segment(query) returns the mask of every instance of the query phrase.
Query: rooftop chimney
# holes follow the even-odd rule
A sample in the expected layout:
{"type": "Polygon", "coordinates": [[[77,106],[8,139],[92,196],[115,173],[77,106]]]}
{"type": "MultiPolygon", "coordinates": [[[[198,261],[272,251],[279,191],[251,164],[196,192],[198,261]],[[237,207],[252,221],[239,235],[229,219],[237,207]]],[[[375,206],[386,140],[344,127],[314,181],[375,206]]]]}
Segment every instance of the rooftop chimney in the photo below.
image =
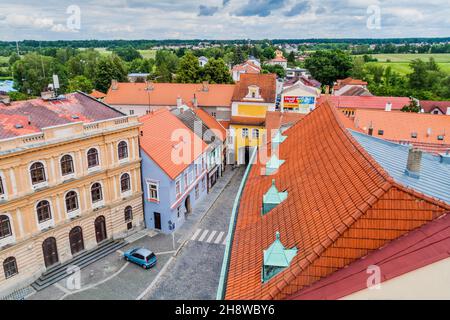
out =
{"type": "Polygon", "coordinates": [[[55,98],[55,96],[54,91],[50,90],[46,91],[41,92],[41,98],[44,100],[50,100],[55,98]]]}
{"type": "Polygon", "coordinates": [[[117,90],[118,88],[118,81],[113,79],[111,82],[111,89],[113,90],[117,90]]]}
{"type": "Polygon", "coordinates": [[[182,106],[182,99],[179,95],[177,98],[177,103],[176,101],[177,105],[178,108],[182,106]]]}
{"type": "Polygon", "coordinates": [[[198,108],[198,100],[196,96],[196,94],[194,94],[193,104],[194,108],[198,108]]]}
{"type": "Polygon", "coordinates": [[[0,103],[2,103],[6,105],[9,105],[11,101],[9,96],[5,95],[0,95],[0,103]]]}
{"type": "Polygon", "coordinates": [[[405,171],[405,174],[413,178],[419,179],[420,175],[422,156],[422,151],[416,148],[410,146],[407,163],[407,167],[405,171]]]}
{"type": "Polygon", "coordinates": [[[154,89],[153,84],[153,82],[151,81],[146,80],[145,83],[145,90],[150,91],[154,89]]]}
{"type": "Polygon", "coordinates": [[[385,111],[388,112],[392,111],[392,104],[391,102],[387,102],[385,107],[385,111]]]}
{"type": "Polygon", "coordinates": [[[203,81],[202,86],[202,91],[204,92],[208,92],[209,90],[209,82],[207,81],[203,81]]]}
{"type": "Polygon", "coordinates": [[[447,107],[446,115],[450,115],[450,107],[447,107]]]}

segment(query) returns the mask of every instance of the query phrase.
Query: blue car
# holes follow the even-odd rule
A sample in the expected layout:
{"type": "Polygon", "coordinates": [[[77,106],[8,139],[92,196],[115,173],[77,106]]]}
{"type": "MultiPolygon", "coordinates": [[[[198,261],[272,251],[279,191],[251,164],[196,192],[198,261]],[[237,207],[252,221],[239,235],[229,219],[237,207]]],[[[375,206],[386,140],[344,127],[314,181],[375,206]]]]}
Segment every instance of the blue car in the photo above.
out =
{"type": "Polygon", "coordinates": [[[157,261],[156,255],[151,251],[143,248],[134,248],[124,253],[124,256],[125,260],[129,261],[138,265],[144,268],[145,269],[149,269],[156,265],[157,261]]]}

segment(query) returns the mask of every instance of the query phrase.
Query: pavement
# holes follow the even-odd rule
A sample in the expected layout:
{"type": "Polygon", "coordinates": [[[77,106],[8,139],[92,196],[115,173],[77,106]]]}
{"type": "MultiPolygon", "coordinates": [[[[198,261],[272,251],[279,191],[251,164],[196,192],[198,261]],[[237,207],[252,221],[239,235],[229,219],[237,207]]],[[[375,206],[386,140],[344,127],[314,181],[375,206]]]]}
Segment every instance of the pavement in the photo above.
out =
{"type": "Polygon", "coordinates": [[[205,198],[196,206],[186,222],[176,233],[168,235],[149,230],[142,231],[138,234],[127,239],[130,243],[119,251],[113,253],[81,270],[77,273],[41,291],[29,294],[25,299],[34,300],[96,300],[183,299],[215,299],[220,273],[229,221],[232,209],[232,205],[244,172],[243,168],[232,170],[230,166],[205,198]],[[149,270],[145,270],[124,260],[122,256],[123,251],[140,246],[151,249],[159,259],[156,266],[149,270]]]}

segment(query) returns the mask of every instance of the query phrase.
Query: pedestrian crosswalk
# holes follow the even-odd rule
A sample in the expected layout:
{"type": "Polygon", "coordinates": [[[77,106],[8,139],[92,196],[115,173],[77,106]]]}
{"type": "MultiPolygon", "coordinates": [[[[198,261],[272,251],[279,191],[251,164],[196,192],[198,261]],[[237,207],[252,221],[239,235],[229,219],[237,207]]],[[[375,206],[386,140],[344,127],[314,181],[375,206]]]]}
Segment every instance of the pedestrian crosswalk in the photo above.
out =
{"type": "Polygon", "coordinates": [[[197,229],[192,236],[190,240],[193,241],[203,242],[222,245],[226,245],[227,237],[224,231],[220,231],[204,229],[197,229]]]}

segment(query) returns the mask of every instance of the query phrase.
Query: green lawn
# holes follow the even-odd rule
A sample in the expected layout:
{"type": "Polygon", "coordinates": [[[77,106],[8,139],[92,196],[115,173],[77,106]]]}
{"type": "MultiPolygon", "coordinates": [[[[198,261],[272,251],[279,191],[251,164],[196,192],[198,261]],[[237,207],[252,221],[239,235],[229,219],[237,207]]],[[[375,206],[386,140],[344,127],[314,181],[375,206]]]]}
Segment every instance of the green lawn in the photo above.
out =
{"type": "Polygon", "coordinates": [[[415,59],[420,59],[424,61],[428,61],[430,57],[433,57],[438,64],[442,71],[450,75],[450,54],[376,54],[371,55],[379,61],[370,63],[373,64],[383,65],[384,67],[391,66],[392,70],[404,75],[412,72],[409,66],[409,62],[415,59]]]}
{"type": "Polygon", "coordinates": [[[9,57],[4,56],[0,56],[0,63],[10,62],[9,61],[9,57]]]}
{"type": "Polygon", "coordinates": [[[138,50],[143,57],[143,58],[147,59],[151,58],[154,59],[156,55],[156,50],[150,49],[148,50],[138,50]]]}

